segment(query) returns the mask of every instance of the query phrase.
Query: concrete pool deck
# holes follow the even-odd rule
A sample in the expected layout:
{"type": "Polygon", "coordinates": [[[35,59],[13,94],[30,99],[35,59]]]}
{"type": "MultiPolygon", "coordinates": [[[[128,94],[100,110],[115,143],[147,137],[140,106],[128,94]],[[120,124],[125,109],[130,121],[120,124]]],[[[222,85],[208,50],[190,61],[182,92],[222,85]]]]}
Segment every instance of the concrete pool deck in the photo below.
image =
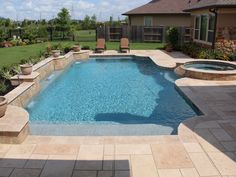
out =
{"type": "MultiPolygon", "coordinates": [[[[176,81],[178,87],[188,99],[204,113],[204,115],[196,118],[189,119],[182,123],[179,127],[178,135],[160,136],[90,137],[77,137],[28,136],[24,142],[18,145],[0,144],[0,176],[21,177],[71,177],[135,177],[236,177],[236,89],[236,81],[209,81],[186,78],[183,78],[176,81]]],[[[180,53],[175,52],[170,55],[158,50],[152,51],[131,51],[131,54],[135,54],[141,56],[149,56],[157,65],[167,68],[174,68],[181,63],[193,60],[180,53]]],[[[95,55],[121,55],[115,51],[107,51],[104,53],[95,55]]]]}

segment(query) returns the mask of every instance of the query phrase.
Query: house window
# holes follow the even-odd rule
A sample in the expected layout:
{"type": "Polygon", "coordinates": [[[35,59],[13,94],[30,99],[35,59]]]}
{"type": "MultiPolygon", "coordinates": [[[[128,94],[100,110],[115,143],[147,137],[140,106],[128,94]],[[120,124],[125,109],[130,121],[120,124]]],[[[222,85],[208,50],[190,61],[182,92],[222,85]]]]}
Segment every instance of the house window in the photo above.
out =
{"type": "Polygon", "coordinates": [[[198,15],[195,19],[195,26],[194,35],[194,39],[199,39],[199,35],[200,25],[200,18],[198,15]]]}
{"type": "Polygon", "coordinates": [[[201,23],[200,32],[200,40],[205,41],[206,41],[207,31],[207,24],[208,26],[207,21],[207,16],[206,15],[202,15],[201,17],[201,21],[200,25],[201,23]]]}
{"type": "Polygon", "coordinates": [[[151,16],[148,16],[144,17],[144,26],[153,26],[153,18],[151,16]]]}
{"type": "Polygon", "coordinates": [[[214,30],[215,16],[211,15],[202,15],[200,16],[196,16],[195,19],[194,35],[194,39],[206,42],[212,42],[214,37],[214,30]]]}
{"type": "Polygon", "coordinates": [[[214,35],[215,21],[215,16],[211,15],[209,16],[208,29],[208,37],[207,41],[209,42],[213,42],[214,35]]]}

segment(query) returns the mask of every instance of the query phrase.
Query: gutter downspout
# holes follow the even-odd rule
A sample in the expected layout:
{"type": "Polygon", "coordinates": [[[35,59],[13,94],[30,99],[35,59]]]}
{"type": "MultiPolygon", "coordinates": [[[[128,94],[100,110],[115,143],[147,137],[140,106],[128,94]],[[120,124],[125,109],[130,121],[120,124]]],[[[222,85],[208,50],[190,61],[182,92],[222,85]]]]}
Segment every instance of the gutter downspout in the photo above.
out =
{"type": "Polygon", "coordinates": [[[217,28],[218,14],[217,10],[219,9],[215,8],[213,9],[209,9],[209,10],[212,14],[213,12],[215,16],[214,31],[212,45],[212,49],[215,49],[216,37],[216,33],[217,29],[215,28],[217,28]]]}

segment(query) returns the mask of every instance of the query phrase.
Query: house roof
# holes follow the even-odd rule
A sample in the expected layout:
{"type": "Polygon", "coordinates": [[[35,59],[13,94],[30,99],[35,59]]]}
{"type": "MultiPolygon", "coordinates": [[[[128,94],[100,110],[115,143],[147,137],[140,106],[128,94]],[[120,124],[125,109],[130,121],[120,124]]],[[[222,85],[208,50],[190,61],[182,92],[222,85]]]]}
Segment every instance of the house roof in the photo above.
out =
{"type": "Polygon", "coordinates": [[[197,0],[191,0],[191,3],[190,0],[152,0],[152,1],[144,5],[129,11],[123,14],[123,15],[127,15],[150,14],[183,14],[187,13],[183,11],[185,9],[189,7],[190,7],[190,5],[197,2],[197,0]]]}
{"type": "Polygon", "coordinates": [[[200,9],[205,8],[221,7],[236,7],[236,0],[199,0],[198,2],[192,5],[188,8],[183,11],[189,12],[188,11],[200,9]]]}

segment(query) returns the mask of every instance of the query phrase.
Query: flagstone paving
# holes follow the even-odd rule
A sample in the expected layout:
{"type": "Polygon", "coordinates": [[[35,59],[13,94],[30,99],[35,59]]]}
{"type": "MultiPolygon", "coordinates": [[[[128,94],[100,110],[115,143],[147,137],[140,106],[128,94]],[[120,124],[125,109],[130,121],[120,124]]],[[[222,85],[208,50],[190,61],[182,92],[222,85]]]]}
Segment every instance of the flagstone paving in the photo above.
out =
{"type": "MultiPolygon", "coordinates": [[[[187,78],[183,78],[176,81],[176,84],[187,97],[192,100],[193,104],[200,108],[204,115],[187,120],[179,126],[178,135],[168,136],[147,136],[107,137],[78,137],[28,136],[26,140],[21,144],[17,145],[12,145],[0,144],[0,177],[106,177],[236,177],[236,82],[232,81],[206,81],[187,78]]],[[[180,53],[175,53],[171,56],[161,51],[131,51],[131,53],[151,56],[152,60],[159,65],[170,68],[175,67],[178,62],[190,60],[180,53]]],[[[108,51],[104,54],[117,55],[116,51],[108,51]]]]}

